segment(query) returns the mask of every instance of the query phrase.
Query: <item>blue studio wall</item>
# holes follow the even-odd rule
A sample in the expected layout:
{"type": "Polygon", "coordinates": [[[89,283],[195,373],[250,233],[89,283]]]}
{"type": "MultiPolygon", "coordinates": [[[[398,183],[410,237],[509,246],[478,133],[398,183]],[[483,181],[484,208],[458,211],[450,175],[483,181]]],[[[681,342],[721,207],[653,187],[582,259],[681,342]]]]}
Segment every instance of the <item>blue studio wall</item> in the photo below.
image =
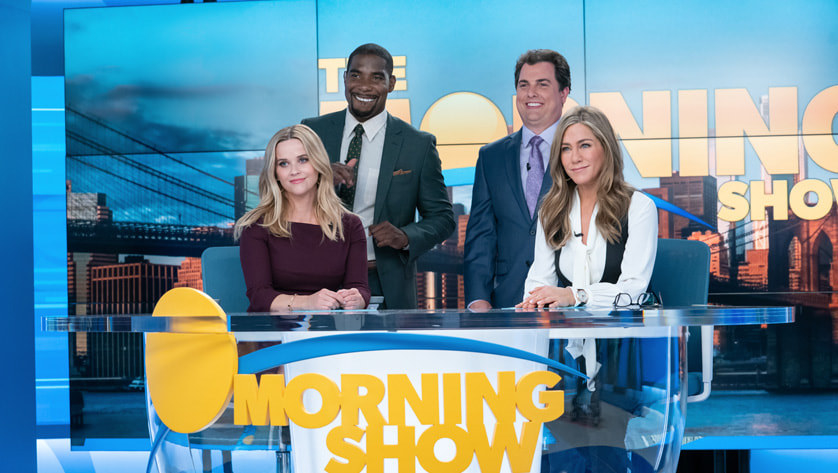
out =
{"type": "Polygon", "coordinates": [[[3,309],[0,337],[0,358],[4,364],[0,392],[0,404],[3,408],[0,444],[4,471],[36,472],[35,451],[33,289],[32,204],[32,183],[30,179],[32,166],[30,94],[30,2],[23,0],[0,0],[0,111],[0,142],[2,146],[2,161],[0,165],[0,191],[6,227],[0,239],[0,246],[4,248],[3,275],[0,279],[0,297],[3,309]]]}

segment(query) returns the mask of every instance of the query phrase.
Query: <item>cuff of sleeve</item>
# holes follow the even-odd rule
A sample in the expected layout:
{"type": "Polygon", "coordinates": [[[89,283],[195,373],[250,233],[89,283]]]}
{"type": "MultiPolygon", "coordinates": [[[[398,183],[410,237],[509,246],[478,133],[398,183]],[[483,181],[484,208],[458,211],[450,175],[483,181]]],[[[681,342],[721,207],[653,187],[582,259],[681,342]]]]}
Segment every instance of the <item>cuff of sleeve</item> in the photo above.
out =
{"type": "MultiPolygon", "coordinates": [[[[411,247],[411,243],[416,235],[410,235],[413,233],[410,224],[407,227],[398,227],[405,235],[407,239],[407,243],[404,247],[399,250],[404,255],[406,255],[407,261],[411,260],[412,254],[411,247]]],[[[415,255],[416,259],[421,255],[415,255]]]]}
{"type": "Polygon", "coordinates": [[[487,301],[487,299],[475,299],[468,303],[469,304],[465,307],[468,309],[471,309],[472,305],[477,302],[480,301],[487,301]]]}

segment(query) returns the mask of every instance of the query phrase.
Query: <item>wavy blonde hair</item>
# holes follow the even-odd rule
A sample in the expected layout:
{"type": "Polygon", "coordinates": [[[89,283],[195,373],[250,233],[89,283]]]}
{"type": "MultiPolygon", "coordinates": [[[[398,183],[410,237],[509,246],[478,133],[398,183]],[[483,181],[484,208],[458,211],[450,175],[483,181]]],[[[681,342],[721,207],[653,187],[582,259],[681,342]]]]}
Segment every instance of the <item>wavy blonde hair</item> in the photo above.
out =
{"type": "Polygon", "coordinates": [[[627,214],[634,188],[623,179],[623,159],[619,144],[609,120],[599,109],[589,106],[580,106],[573,109],[563,116],[557,128],[550,155],[550,171],[553,183],[542,203],[539,214],[548,244],[555,250],[565,245],[572,233],[570,219],[573,195],[576,185],[567,174],[563,166],[561,158],[562,143],[565,132],[571,125],[582,124],[589,128],[602,146],[604,153],[604,162],[597,180],[597,193],[596,197],[599,208],[595,223],[598,230],[610,244],[619,240],[622,230],[621,221],[627,214]]]}
{"type": "Polygon", "coordinates": [[[347,211],[336,194],[332,184],[333,176],[327,153],[320,139],[312,129],[305,125],[299,124],[281,129],[271,138],[266,148],[264,166],[260,174],[259,183],[260,201],[256,208],[248,212],[237,221],[234,230],[234,239],[238,239],[244,229],[255,223],[269,230],[274,236],[291,238],[291,229],[288,220],[289,203],[280,183],[276,177],[276,148],[279,143],[293,139],[297,139],[302,143],[311,164],[318,174],[314,205],[315,216],[325,237],[333,241],[344,240],[342,217],[347,211]]]}

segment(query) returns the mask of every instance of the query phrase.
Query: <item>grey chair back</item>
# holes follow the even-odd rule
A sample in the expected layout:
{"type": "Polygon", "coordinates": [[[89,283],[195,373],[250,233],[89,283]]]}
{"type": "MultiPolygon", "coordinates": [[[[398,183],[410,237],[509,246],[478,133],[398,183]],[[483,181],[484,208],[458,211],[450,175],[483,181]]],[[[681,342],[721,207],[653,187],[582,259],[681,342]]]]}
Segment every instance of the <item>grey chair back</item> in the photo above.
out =
{"type": "Polygon", "coordinates": [[[203,291],[217,301],[226,313],[237,313],[246,312],[249,304],[246,294],[246,286],[241,266],[238,246],[230,246],[226,247],[209,247],[201,255],[203,291]]]}
{"type": "MultiPolygon", "coordinates": [[[[650,290],[658,293],[665,307],[685,306],[706,304],[708,300],[711,249],[704,242],[689,240],[659,239],[656,259],[650,283],[650,290]]],[[[687,347],[688,381],[688,402],[704,401],[710,394],[713,375],[712,350],[713,326],[689,327],[687,347]]]]}
{"type": "Polygon", "coordinates": [[[658,294],[661,298],[664,306],[684,306],[707,303],[708,297],[710,261],[710,248],[703,242],[691,240],[659,239],[655,264],[650,282],[650,289],[658,294]]]}

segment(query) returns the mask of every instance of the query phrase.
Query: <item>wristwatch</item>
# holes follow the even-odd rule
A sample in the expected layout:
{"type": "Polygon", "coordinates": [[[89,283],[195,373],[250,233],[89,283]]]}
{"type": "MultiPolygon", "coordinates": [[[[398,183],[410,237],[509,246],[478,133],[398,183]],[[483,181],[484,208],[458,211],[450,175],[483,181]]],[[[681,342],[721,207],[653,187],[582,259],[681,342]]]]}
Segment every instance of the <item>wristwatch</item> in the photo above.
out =
{"type": "Polygon", "coordinates": [[[581,306],[585,305],[588,301],[589,297],[587,291],[584,289],[580,288],[576,290],[576,298],[578,302],[577,306],[578,305],[581,306]]]}

